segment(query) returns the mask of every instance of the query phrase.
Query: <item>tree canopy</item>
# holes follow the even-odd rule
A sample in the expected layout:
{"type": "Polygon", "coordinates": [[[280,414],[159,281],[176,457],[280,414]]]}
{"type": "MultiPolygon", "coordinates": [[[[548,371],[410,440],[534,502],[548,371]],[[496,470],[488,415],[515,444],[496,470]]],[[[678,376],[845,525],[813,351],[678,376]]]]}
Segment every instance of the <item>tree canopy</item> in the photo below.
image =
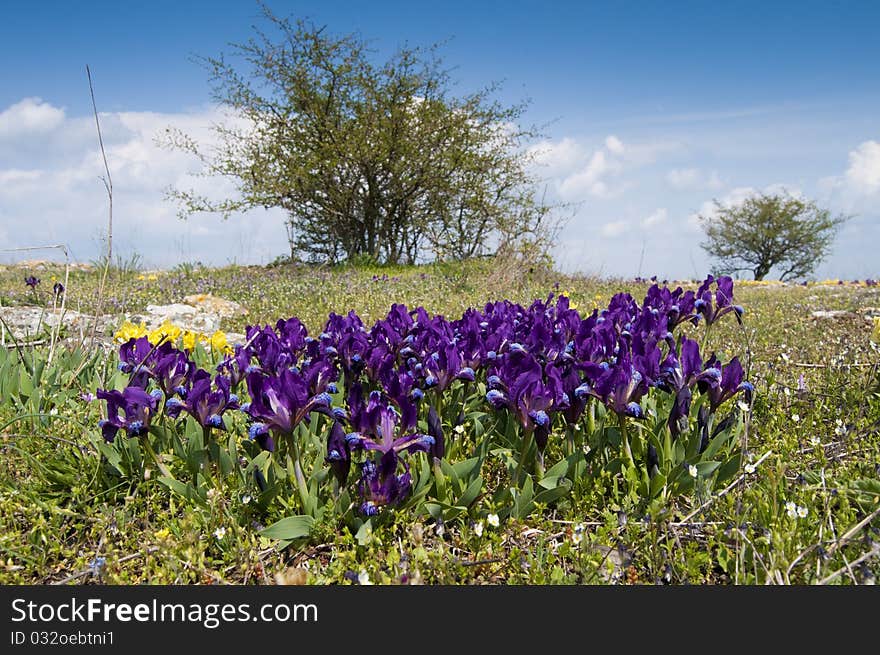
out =
{"type": "Polygon", "coordinates": [[[776,194],[761,193],[753,195],[740,204],[726,206],[716,200],[714,213],[698,217],[707,239],[700,245],[708,254],[718,260],[717,271],[727,273],[750,271],[756,280],[764,279],[772,269],[777,268],[781,280],[791,280],[809,275],[828,254],[839,226],[850,217],[844,216],[832,216],[830,210],[819,208],[815,202],[796,197],[784,191],[776,194]]]}
{"type": "Polygon", "coordinates": [[[232,178],[238,197],[216,200],[188,189],[170,189],[169,195],[179,201],[182,217],[197,212],[219,212],[225,218],[240,210],[281,207],[286,211],[291,256],[299,260],[336,262],[361,258],[384,263],[410,263],[430,259],[455,259],[491,253],[499,247],[548,248],[554,235],[552,209],[538,196],[536,180],[528,172],[529,155],[525,145],[537,131],[519,126],[526,104],[507,107],[493,100],[495,84],[468,95],[454,96],[450,74],[443,67],[436,48],[402,47],[381,65],[375,63],[365,41],[356,35],[334,36],[307,21],[279,18],[264,10],[276,34],[258,33],[246,43],[233,45],[235,64],[223,56],[201,59],[210,71],[214,101],[231,110],[236,120],[213,127],[217,143],[209,148],[176,129],[166,131],[164,145],[197,155],[203,166],[200,175],[232,178]]]}

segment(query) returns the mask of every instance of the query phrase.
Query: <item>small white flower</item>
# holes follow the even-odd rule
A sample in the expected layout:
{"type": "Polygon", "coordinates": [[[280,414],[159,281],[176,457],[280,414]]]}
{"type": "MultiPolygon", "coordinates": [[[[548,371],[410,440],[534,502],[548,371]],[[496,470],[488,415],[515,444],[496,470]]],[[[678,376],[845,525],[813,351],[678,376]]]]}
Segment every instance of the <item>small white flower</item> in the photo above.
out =
{"type": "Polygon", "coordinates": [[[574,545],[578,545],[582,542],[584,534],[585,529],[584,525],[579,523],[574,526],[572,536],[572,541],[574,545]]]}
{"type": "Polygon", "coordinates": [[[746,474],[750,475],[755,473],[756,469],[756,465],[752,463],[750,463],[745,465],[744,469],[746,474]]]}
{"type": "Polygon", "coordinates": [[[241,497],[241,502],[246,505],[252,502],[252,497],[248,494],[246,494],[241,497]]]}
{"type": "Polygon", "coordinates": [[[465,428],[463,424],[459,424],[454,427],[453,430],[457,435],[463,435],[465,432],[465,428]]]}
{"type": "Polygon", "coordinates": [[[808,510],[806,507],[798,506],[797,509],[797,516],[800,518],[806,518],[808,515],[808,510]]]}
{"type": "Polygon", "coordinates": [[[484,525],[482,521],[474,523],[473,529],[474,533],[477,537],[482,537],[484,529],[484,525]]]}
{"type": "Polygon", "coordinates": [[[216,489],[212,488],[207,491],[206,495],[208,500],[213,500],[219,493],[216,489]]]}
{"type": "Polygon", "coordinates": [[[365,570],[361,570],[358,575],[358,581],[360,585],[371,585],[374,583],[370,579],[368,574],[365,570]]]}
{"type": "Polygon", "coordinates": [[[698,470],[696,466],[694,465],[689,465],[688,470],[689,475],[694,478],[697,478],[698,474],[698,470]]]}
{"type": "Polygon", "coordinates": [[[783,390],[783,394],[786,396],[790,396],[790,392],[789,388],[785,387],[783,390]]]}
{"type": "Polygon", "coordinates": [[[790,360],[788,354],[783,352],[780,356],[784,362],[789,362],[790,360]]]}
{"type": "Polygon", "coordinates": [[[742,412],[746,413],[750,411],[750,407],[749,404],[742,400],[738,400],[740,401],[737,401],[737,406],[742,412]]]}
{"type": "Polygon", "coordinates": [[[500,520],[498,515],[493,513],[487,515],[486,521],[490,526],[498,528],[500,524],[500,520]]]}
{"type": "Polygon", "coordinates": [[[785,508],[786,512],[790,518],[797,518],[797,512],[798,508],[796,504],[792,501],[787,501],[785,504],[785,508]]]}
{"type": "Polygon", "coordinates": [[[217,540],[221,540],[225,537],[226,531],[225,527],[220,527],[215,530],[213,534],[217,540]]]}
{"type": "Polygon", "coordinates": [[[796,423],[800,421],[800,417],[799,414],[795,413],[791,415],[791,420],[796,423]]]}
{"type": "Polygon", "coordinates": [[[582,430],[581,426],[579,423],[574,425],[574,430],[579,432],[580,431],[582,430]]]}
{"type": "Polygon", "coordinates": [[[810,441],[811,445],[816,446],[820,445],[821,444],[821,440],[819,436],[814,434],[810,437],[810,441]]]}

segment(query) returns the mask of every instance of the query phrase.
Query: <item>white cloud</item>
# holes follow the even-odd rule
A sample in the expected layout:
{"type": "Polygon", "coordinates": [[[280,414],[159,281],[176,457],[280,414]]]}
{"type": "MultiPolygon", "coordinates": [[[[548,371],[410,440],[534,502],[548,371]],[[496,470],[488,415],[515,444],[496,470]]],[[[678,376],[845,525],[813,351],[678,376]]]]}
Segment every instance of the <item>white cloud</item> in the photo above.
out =
{"type": "Polygon", "coordinates": [[[601,149],[594,152],[585,166],[565,177],[558,186],[559,193],[566,199],[575,199],[582,198],[586,195],[601,197],[608,195],[608,185],[602,178],[619,173],[621,169],[620,162],[610,157],[605,150],[601,149]]]}
{"type": "Polygon", "coordinates": [[[857,190],[868,194],[872,194],[880,189],[880,142],[869,140],[859,145],[857,149],[849,153],[849,167],[846,172],[846,181],[857,190]]]}
{"type": "MultiPolygon", "coordinates": [[[[770,194],[787,194],[798,199],[803,196],[802,190],[796,186],[779,183],[773,183],[759,189],[750,186],[734,188],[717,200],[723,207],[735,207],[743,204],[745,200],[757,193],[770,194]]],[[[710,220],[716,216],[718,209],[714,199],[703,202],[699,210],[687,216],[687,225],[694,230],[700,230],[700,216],[710,220]]]]}
{"type": "Polygon", "coordinates": [[[625,148],[623,144],[617,137],[613,135],[609,135],[605,140],[605,146],[607,150],[611,153],[616,155],[620,155],[624,153],[625,148]]]}
{"type": "MultiPolygon", "coordinates": [[[[212,123],[225,122],[228,116],[213,106],[196,111],[174,114],[143,112],[100,113],[104,143],[114,187],[114,250],[123,256],[140,253],[148,266],[168,266],[187,260],[221,265],[230,261],[259,264],[285,253],[287,244],[283,212],[256,210],[224,221],[214,215],[197,215],[183,222],[177,218],[177,204],[164,198],[167,186],[199,189],[215,199],[235,192],[231,181],[192,176],[199,164],[183,152],[164,150],[155,144],[155,136],[169,126],[180,128],[201,143],[210,142],[212,123]]],[[[100,178],[105,175],[92,116],[69,117],[61,110],[42,102],[25,100],[0,113],[0,129],[30,126],[28,141],[17,145],[0,139],[0,223],[5,227],[0,249],[65,242],[78,261],[88,261],[98,257],[107,221],[107,195],[100,178]]]]}
{"type": "Polygon", "coordinates": [[[705,188],[712,189],[719,189],[724,186],[717,171],[713,171],[707,174],[698,168],[678,168],[669,170],[666,175],[666,180],[669,185],[678,190],[699,189],[705,188]]]}
{"type": "Polygon", "coordinates": [[[641,225],[643,228],[648,229],[661,224],[665,222],[669,213],[666,208],[659,208],[641,221],[641,225]]]}
{"type": "Polygon", "coordinates": [[[724,185],[717,171],[712,171],[708,178],[706,182],[706,186],[711,189],[721,189],[724,185]]]}
{"type": "Polygon", "coordinates": [[[637,169],[652,164],[664,154],[679,150],[683,147],[677,142],[667,141],[649,141],[633,143],[625,143],[614,134],[605,137],[598,148],[590,149],[573,138],[567,137],[555,142],[544,140],[529,150],[538,168],[536,174],[550,178],[553,187],[560,198],[565,201],[580,201],[589,197],[603,199],[615,198],[634,186],[632,175],[637,169]]]}
{"type": "MultiPolygon", "coordinates": [[[[687,223],[690,228],[694,230],[701,230],[701,217],[710,220],[716,216],[718,209],[715,200],[708,200],[703,202],[699,210],[689,215],[687,219],[687,223]]],[[[756,189],[752,187],[737,187],[730,191],[717,201],[724,207],[734,207],[742,204],[745,200],[756,192],[756,189]]]]}
{"type": "Polygon", "coordinates": [[[699,169],[693,168],[684,168],[682,169],[673,169],[668,172],[666,176],[667,182],[676,189],[685,189],[694,187],[698,185],[701,179],[701,173],[699,169]]]}
{"type": "Polygon", "coordinates": [[[629,225],[627,221],[620,220],[607,223],[602,226],[601,231],[602,236],[612,238],[620,236],[628,229],[629,225]]]}
{"type": "Polygon", "coordinates": [[[25,98],[0,113],[0,140],[18,139],[24,136],[36,135],[54,130],[65,121],[65,113],[63,109],[54,107],[38,98],[25,98]]]}
{"type": "Polygon", "coordinates": [[[560,142],[542,141],[530,148],[529,152],[534,158],[535,163],[539,166],[542,174],[551,177],[555,177],[566,174],[579,165],[584,158],[585,153],[584,149],[578,142],[571,138],[565,137],[560,142]]]}

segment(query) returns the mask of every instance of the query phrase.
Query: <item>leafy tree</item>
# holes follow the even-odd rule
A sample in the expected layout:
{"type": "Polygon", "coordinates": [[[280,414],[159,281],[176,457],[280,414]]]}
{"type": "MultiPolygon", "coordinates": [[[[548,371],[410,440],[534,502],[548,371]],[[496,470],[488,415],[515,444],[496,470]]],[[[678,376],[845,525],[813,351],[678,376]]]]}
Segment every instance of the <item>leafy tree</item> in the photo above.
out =
{"type": "Polygon", "coordinates": [[[746,199],[743,203],[726,206],[715,199],[715,213],[699,216],[700,223],[707,237],[701,246],[711,256],[718,259],[718,272],[751,271],[755,280],[762,280],[775,267],[781,272],[780,280],[789,280],[808,276],[828,254],[838,227],[850,217],[844,216],[832,216],[830,210],[819,208],[815,202],[795,197],[784,191],[777,194],[756,194],[746,199]]]}
{"type": "Polygon", "coordinates": [[[179,201],[182,218],[196,212],[219,212],[226,219],[234,212],[259,207],[285,209],[292,258],[334,262],[353,259],[390,263],[411,263],[432,258],[453,259],[492,253],[493,249],[529,246],[545,250],[554,236],[552,208],[537,197],[535,181],[526,170],[530,160],[524,145],[536,130],[517,126],[526,105],[506,107],[491,99],[496,85],[459,98],[450,92],[451,80],[435,48],[402,47],[382,65],[374,64],[366,43],[355,35],[337,37],[305,21],[279,18],[263,10],[280,37],[276,40],[260,31],[246,43],[231,46],[244,65],[243,72],[223,57],[201,59],[211,73],[214,100],[231,110],[235,120],[213,127],[218,144],[208,150],[179,130],[167,129],[163,144],[197,155],[203,166],[200,175],[232,178],[239,197],[213,200],[193,190],[171,189],[169,195],[179,201]]]}

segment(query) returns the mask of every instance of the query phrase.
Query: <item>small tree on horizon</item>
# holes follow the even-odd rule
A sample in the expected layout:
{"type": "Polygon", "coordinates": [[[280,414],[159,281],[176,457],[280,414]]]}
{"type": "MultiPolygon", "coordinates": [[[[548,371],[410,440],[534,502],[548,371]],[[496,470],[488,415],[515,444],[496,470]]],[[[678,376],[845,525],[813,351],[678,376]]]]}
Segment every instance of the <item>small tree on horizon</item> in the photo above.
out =
{"type": "Polygon", "coordinates": [[[538,135],[533,128],[519,126],[526,104],[505,106],[492,99],[497,84],[464,96],[452,93],[452,81],[435,48],[402,47],[383,62],[377,62],[364,40],[356,34],[337,36],[307,21],[279,18],[263,7],[274,33],[260,31],[244,44],[232,44],[233,57],[201,58],[211,77],[214,99],[236,119],[213,127],[217,145],[200,144],[180,130],[168,129],[161,143],[196,156],[202,165],[201,176],[227,178],[235,184],[236,196],[214,200],[194,189],[171,188],[168,195],[179,202],[181,217],[200,212],[216,212],[227,218],[235,212],[261,207],[285,209],[292,258],[318,262],[369,261],[394,264],[439,259],[461,259],[506,250],[548,252],[554,237],[554,210],[538,194],[537,181],[528,168],[531,155],[524,145],[538,135]]]}
{"type": "Polygon", "coordinates": [[[699,216],[700,224],[706,235],[706,240],[700,245],[710,256],[718,260],[715,271],[726,273],[750,271],[756,280],[762,280],[775,268],[781,271],[780,280],[785,281],[808,276],[829,253],[838,227],[851,217],[842,215],[832,216],[830,210],[821,208],[815,202],[796,197],[784,191],[775,194],[761,193],[753,195],[740,204],[726,205],[715,199],[715,214],[699,216]]]}

